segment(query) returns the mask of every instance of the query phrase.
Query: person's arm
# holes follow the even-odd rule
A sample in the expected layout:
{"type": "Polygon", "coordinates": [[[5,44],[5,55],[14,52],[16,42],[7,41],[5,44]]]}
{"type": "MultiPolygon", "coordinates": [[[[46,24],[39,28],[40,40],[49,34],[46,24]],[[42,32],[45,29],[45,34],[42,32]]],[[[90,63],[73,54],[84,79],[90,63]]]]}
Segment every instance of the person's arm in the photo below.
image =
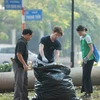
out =
{"type": "Polygon", "coordinates": [[[28,67],[23,58],[21,53],[17,53],[18,60],[22,63],[25,71],[28,71],[28,67]]]}
{"type": "Polygon", "coordinates": [[[89,59],[91,55],[92,53],[93,55],[93,48],[92,41],[90,36],[87,36],[86,39],[86,41],[90,49],[89,53],[87,55],[83,60],[84,63],[86,64],[89,59]]]}
{"type": "Polygon", "coordinates": [[[89,53],[88,53],[87,57],[90,58],[91,54],[93,54],[93,49],[94,51],[93,46],[92,44],[88,44],[88,45],[90,49],[89,53]]]}
{"type": "Polygon", "coordinates": [[[87,36],[86,39],[86,41],[90,49],[89,53],[88,53],[87,57],[90,58],[91,54],[93,54],[93,47],[92,40],[90,36],[87,36]]]}
{"type": "Polygon", "coordinates": [[[61,45],[59,41],[57,41],[55,51],[55,58],[54,59],[56,63],[58,63],[59,55],[60,57],[60,52],[62,49],[61,45]]]}
{"type": "Polygon", "coordinates": [[[42,61],[46,63],[48,62],[48,61],[44,54],[44,46],[41,42],[39,45],[39,52],[42,58],[42,61]]]}
{"type": "Polygon", "coordinates": [[[59,58],[60,52],[60,50],[56,50],[55,53],[55,60],[57,63],[59,58]]]}
{"type": "Polygon", "coordinates": [[[44,50],[44,46],[41,42],[39,45],[39,52],[42,58],[44,56],[44,52],[43,48],[44,50]]]}

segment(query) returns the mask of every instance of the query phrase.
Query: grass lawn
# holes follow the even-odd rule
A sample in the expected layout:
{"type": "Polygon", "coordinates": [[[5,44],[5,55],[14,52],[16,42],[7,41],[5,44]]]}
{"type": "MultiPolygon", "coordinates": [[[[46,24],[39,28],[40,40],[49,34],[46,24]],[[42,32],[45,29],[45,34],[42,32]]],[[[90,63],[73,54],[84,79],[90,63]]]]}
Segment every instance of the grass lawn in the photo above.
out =
{"type": "MultiPolygon", "coordinates": [[[[94,86],[93,89],[94,89],[94,93],[92,95],[92,99],[88,99],[89,100],[100,100],[100,86],[94,86]]],[[[7,92],[5,93],[0,93],[0,100],[13,100],[13,94],[15,93],[11,92],[7,92]]],[[[79,86],[80,87],[75,87],[77,96],[80,97],[82,94],[80,92],[81,87],[79,86]]],[[[29,97],[32,97],[34,95],[33,91],[29,91],[29,97]]],[[[87,100],[87,99],[86,99],[86,100],[87,100]]]]}
{"type": "MultiPolygon", "coordinates": [[[[89,100],[100,100],[100,86],[94,86],[93,88],[92,99],[88,99],[89,100]]],[[[82,94],[81,92],[80,94],[81,87],[76,87],[76,93],[79,98],[82,94]]],[[[87,100],[87,99],[83,99],[86,100],[87,100]]]]}

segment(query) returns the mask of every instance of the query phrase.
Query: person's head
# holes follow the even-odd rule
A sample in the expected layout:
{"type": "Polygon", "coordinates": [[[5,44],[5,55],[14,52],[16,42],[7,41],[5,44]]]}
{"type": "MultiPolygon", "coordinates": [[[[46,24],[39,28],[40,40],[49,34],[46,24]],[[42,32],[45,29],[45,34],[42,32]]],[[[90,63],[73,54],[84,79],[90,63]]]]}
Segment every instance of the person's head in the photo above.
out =
{"type": "Polygon", "coordinates": [[[61,28],[62,27],[56,26],[55,26],[52,31],[52,37],[54,40],[61,36],[65,35],[64,34],[61,28]]]}
{"type": "Polygon", "coordinates": [[[79,25],[76,29],[76,30],[80,36],[84,36],[86,34],[87,28],[86,29],[83,25],[79,25]]]}
{"type": "Polygon", "coordinates": [[[28,41],[32,38],[33,33],[32,30],[28,29],[24,29],[22,33],[23,37],[28,41]]]}

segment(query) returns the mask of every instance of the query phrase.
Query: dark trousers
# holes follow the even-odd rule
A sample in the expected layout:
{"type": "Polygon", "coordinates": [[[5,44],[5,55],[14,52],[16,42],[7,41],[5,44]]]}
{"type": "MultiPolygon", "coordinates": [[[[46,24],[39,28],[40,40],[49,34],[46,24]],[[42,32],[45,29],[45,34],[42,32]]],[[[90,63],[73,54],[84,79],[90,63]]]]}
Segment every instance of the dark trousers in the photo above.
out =
{"type": "Polygon", "coordinates": [[[15,84],[14,91],[14,100],[29,100],[28,97],[28,90],[27,92],[28,83],[27,72],[24,71],[24,69],[17,65],[17,64],[14,60],[13,64],[14,74],[15,78],[14,76],[15,80],[15,84]]]}
{"type": "Polygon", "coordinates": [[[92,83],[91,78],[91,73],[94,61],[95,60],[90,60],[86,63],[88,64],[84,64],[83,62],[83,69],[82,82],[82,86],[81,93],[84,92],[88,93],[92,93],[93,91],[92,83]]]}

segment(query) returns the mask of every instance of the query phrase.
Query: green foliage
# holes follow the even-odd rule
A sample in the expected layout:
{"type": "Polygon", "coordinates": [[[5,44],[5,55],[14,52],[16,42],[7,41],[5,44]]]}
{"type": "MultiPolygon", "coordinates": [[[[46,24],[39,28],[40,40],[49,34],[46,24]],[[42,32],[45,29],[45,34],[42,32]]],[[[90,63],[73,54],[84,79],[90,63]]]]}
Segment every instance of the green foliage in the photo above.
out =
{"type": "MultiPolygon", "coordinates": [[[[61,26],[64,29],[65,35],[63,38],[62,44],[63,46],[63,50],[66,50],[71,47],[71,19],[72,1],[70,0],[23,0],[24,2],[24,6],[25,10],[34,9],[42,9],[43,13],[43,19],[40,21],[26,21],[25,24],[26,28],[30,28],[35,31],[33,32],[35,33],[39,33],[34,35],[37,35],[38,37],[43,36],[41,35],[43,32],[43,35],[45,34],[49,34],[53,31],[50,30],[56,25],[57,25],[61,26]]],[[[90,33],[93,38],[93,42],[100,48],[99,42],[100,42],[99,36],[100,34],[100,14],[100,7],[95,3],[91,1],[96,1],[94,0],[75,0],[74,3],[75,7],[74,12],[74,28],[76,29],[76,27],[80,24],[82,24],[88,28],[88,33],[90,33]]],[[[20,33],[21,33],[22,15],[20,10],[0,10],[0,32],[3,32],[7,34],[11,29],[15,29],[20,33]]],[[[74,29],[75,36],[74,38],[75,44],[79,44],[79,37],[76,32],[76,30],[75,31],[74,29]]],[[[4,1],[2,0],[0,2],[0,4],[3,6],[4,1]]]]}
{"type": "MultiPolygon", "coordinates": [[[[93,38],[93,39],[95,43],[99,43],[97,40],[97,39],[100,34],[99,30],[100,32],[99,26],[100,28],[100,13],[97,13],[100,11],[100,7],[99,9],[98,6],[92,2],[87,1],[89,2],[85,1],[87,0],[81,2],[80,0],[76,0],[78,1],[74,4],[76,4],[75,8],[75,12],[79,13],[80,18],[79,16],[79,18],[75,20],[75,28],[80,24],[82,24],[86,27],[88,28],[88,33],[90,33],[93,38]]],[[[78,40],[77,39],[77,35],[76,38],[75,40],[78,40]]],[[[74,41],[76,42],[78,41],[76,41],[74,41]]],[[[75,32],[76,34],[76,31],[75,32]]]]}
{"type": "Polygon", "coordinates": [[[0,35],[0,40],[8,40],[8,37],[6,33],[1,32],[0,35]]]}
{"type": "Polygon", "coordinates": [[[1,64],[0,67],[0,72],[10,72],[12,68],[12,65],[10,64],[1,64]]]}

